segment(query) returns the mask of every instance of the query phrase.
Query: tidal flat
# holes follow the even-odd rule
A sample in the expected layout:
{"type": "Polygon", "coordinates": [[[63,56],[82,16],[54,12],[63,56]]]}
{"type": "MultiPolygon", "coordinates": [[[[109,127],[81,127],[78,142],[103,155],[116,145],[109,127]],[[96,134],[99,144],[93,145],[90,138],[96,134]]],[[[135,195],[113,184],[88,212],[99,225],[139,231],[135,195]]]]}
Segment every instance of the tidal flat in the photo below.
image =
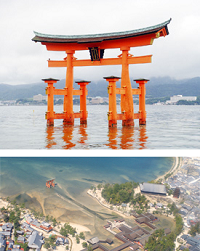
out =
{"type": "MultiPolygon", "coordinates": [[[[45,215],[51,215],[57,218],[58,221],[65,222],[70,222],[82,225],[91,230],[87,235],[98,236],[103,239],[106,234],[102,227],[105,223],[107,219],[114,219],[122,216],[112,212],[112,210],[103,207],[94,199],[87,194],[87,190],[94,184],[113,183],[121,183],[133,180],[136,182],[140,182],[152,180],[164,174],[171,169],[174,163],[174,158],[164,157],[75,157],[8,157],[1,157],[0,162],[1,179],[0,194],[3,197],[16,198],[19,203],[25,202],[26,208],[34,208],[36,211],[41,212],[45,215]],[[56,187],[50,189],[45,186],[46,180],[55,178],[56,187]]],[[[133,221],[127,218],[126,221],[133,225],[133,221]]]]}

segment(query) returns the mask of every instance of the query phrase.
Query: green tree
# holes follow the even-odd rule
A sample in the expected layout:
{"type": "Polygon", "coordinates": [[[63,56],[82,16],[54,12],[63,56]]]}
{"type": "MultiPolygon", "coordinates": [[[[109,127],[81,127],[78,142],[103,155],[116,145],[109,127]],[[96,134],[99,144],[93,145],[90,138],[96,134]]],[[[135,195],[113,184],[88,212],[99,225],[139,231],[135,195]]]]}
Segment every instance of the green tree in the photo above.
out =
{"type": "Polygon", "coordinates": [[[50,247],[50,243],[46,241],[45,240],[44,247],[44,248],[49,249],[50,247]]]}
{"type": "Polygon", "coordinates": [[[80,232],[79,237],[81,239],[85,240],[85,236],[83,232],[80,232]]]}
{"type": "Polygon", "coordinates": [[[17,217],[16,219],[15,217],[14,221],[14,225],[15,229],[19,230],[20,228],[20,224],[17,217]]]}
{"type": "Polygon", "coordinates": [[[91,245],[89,244],[87,248],[87,251],[93,251],[93,249],[91,245]]]}
{"type": "Polygon", "coordinates": [[[76,241],[78,245],[80,243],[80,239],[78,235],[76,235],[76,241]]]}
{"type": "Polygon", "coordinates": [[[7,212],[6,208],[4,206],[3,208],[2,206],[1,211],[3,214],[7,212]]]}
{"type": "Polygon", "coordinates": [[[4,214],[4,221],[7,223],[9,220],[9,218],[8,214],[4,214]]]}
{"type": "Polygon", "coordinates": [[[15,218],[15,212],[13,211],[11,211],[9,216],[9,220],[10,222],[14,222],[15,218]]]}
{"type": "Polygon", "coordinates": [[[83,248],[86,248],[88,246],[87,243],[88,242],[83,242],[82,245],[83,248]]]}
{"type": "Polygon", "coordinates": [[[52,221],[53,223],[54,228],[55,227],[57,223],[56,219],[54,217],[52,221]]]}
{"type": "Polygon", "coordinates": [[[45,217],[45,221],[48,222],[49,222],[49,215],[46,215],[45,217]]]}
{"type": "Polygon", "coordinates": [[[196,224],[191,226],[191,228],[189,232],[193,237],[198,233],[200,233],[200,223],[199,222],[197,223],[196,224]]]}
{"type": "Polygon", "coordinates": [[[26,242],[24,243],[20,243],[21,248],[25,249],[24,250],[24,251],[28,251],[29,250],[28,245],[28,243],[26,242]]]}
{"type": "Polygon", "coordinates": [[[51,235],[49,238],[49,242],[51,246],[55,245],[56,240],[56,236],[55,235],[51,235]]]}

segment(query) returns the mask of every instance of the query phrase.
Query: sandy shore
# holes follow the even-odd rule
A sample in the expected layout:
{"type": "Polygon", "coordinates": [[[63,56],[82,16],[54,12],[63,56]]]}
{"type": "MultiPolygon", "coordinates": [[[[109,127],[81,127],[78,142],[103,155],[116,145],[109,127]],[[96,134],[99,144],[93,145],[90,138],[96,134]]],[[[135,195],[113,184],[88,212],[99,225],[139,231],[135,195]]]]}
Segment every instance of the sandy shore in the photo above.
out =
{"type": "Polygon", "coordinates": [[[0,208],[5,207],[6,209],[9,203],[8,202],[1,199],[0,200],[0,208]]]}
{"type": "Polygon", "coordinates": [[[155,181],[161,180],[164,181],[164,178],[167,174],[172,173],[173,173],[173,175],[178,172],[178,171],[180,168],[182,164],[182,158],[178,157],[175,157],[174,160],[174,162],[172,166],[168,172],[167,172],[163,175],[162,175],[155,179],[155,181]]]}

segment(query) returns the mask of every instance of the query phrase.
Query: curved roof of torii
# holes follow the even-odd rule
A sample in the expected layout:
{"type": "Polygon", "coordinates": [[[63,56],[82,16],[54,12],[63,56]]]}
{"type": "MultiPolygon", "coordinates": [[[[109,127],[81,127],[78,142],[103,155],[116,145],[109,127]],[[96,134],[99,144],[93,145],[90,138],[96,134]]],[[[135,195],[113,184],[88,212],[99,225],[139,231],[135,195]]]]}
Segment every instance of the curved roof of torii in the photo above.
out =
{"type": "Polygon", "coordinates": [[[167,35],[169,34],[167,26],[170,23],[171,19],[168,20],[160,24],[140,29],[133,30],[129,31],[119,32],[108,33],[98,34],[76,35],[55,35],[45,34],[39,33],[34,31],[35,35],[35,36],[32,40],[36,42],[55,43],[93,43],[111,40],[135,37],[139,36],[146,35],[158,32],[162,29],[164,28],[166,32],[165,34],[167,35]]]}

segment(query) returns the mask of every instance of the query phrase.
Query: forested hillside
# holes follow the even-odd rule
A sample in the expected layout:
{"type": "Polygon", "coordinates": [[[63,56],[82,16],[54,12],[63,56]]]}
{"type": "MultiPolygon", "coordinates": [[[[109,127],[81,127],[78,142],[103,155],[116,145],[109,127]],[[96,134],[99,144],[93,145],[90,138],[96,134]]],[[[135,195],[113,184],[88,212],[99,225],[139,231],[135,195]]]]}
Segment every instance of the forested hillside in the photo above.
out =
{"type": "MultiPolygon", "coordinates": [[[[149,82],[146,85],[146,90],[147,97],[155,98],[160,97],[167,97],[175,95],[192,96],[200,96],[200,77],[192,78],[193,79],[177,80],[167,77],[163,78],[151,78],[149,82]]],[[[35,95],[40,94],[45,95],[45,90],[46,84],[41,81],[40,83],[21,85],[14,85],[0,84],[0,100],[11,100],[31,98],[35,95]]],[[[92,97],[99,96],[106,97],[108,96],[107,89],[108,84],[105,80],[101,80],[96,82],[92,82],[87,86],[88,90],[88,96],[92,97]]],[[[57,89],[65,87],[65,80],[61,80],[55,86],[57,89]]],[[[132,81],[133,88],[137,88],[137,85],[132,81]]],[[[76,89],[78,89],[78,86],[75,82],[74,87],[76,89]]],[[[117,84],[118,88],[120,85],[120,81],[117,84]]]]}

